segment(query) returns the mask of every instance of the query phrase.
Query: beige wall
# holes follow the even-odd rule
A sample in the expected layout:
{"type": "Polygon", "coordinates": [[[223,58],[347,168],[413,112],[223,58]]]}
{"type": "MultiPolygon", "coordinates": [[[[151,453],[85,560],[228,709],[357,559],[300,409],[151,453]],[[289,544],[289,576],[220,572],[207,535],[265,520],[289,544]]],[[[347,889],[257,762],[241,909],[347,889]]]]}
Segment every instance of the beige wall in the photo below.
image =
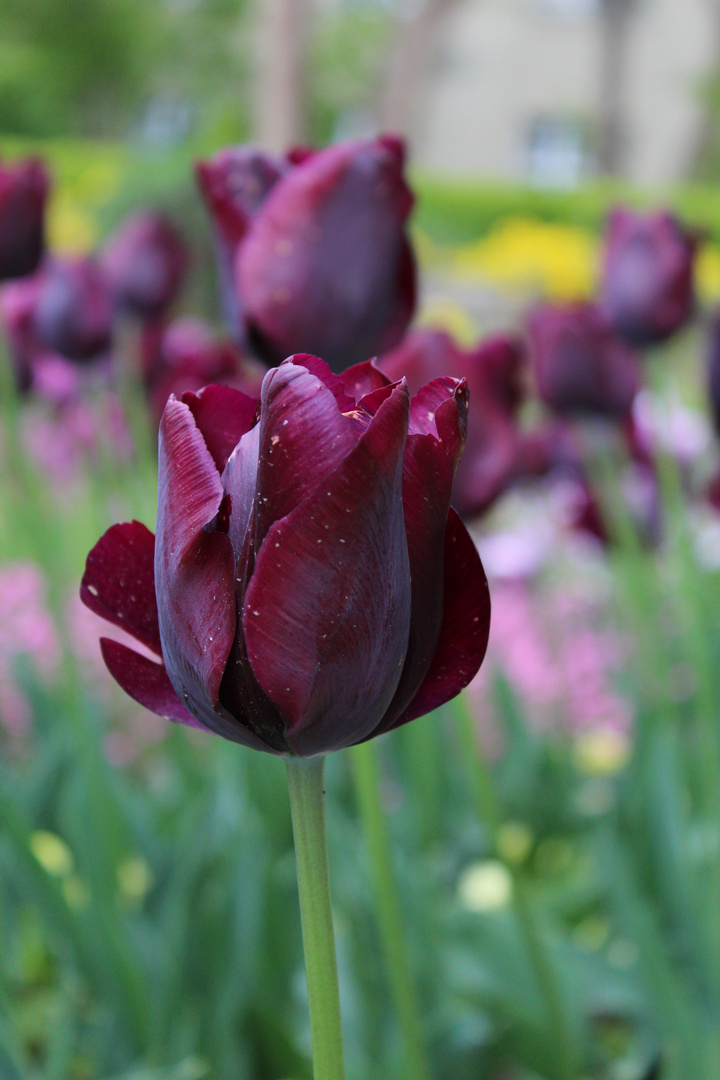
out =
{"type": "MultiPolygon", "coordinates": [[[[591,12],[564,17],[550,11],[551,0],[464,0],[443,26],[431,72],[426,81],[414,151],[416,161],[429,169],[456,174],[522,178],[527,172],[527,135],[533,120],[543,117],[578,121],[591,131],[598,110],[600,45],[597,16],[591,12]]],[[[628,39],[626,172],[635,181],[648,184],[670,183],[682,178],[697,140],[700,111],[696,94],[701,77],[712,63],[715,44],[714,0],[638,0],[628,39]]]]}

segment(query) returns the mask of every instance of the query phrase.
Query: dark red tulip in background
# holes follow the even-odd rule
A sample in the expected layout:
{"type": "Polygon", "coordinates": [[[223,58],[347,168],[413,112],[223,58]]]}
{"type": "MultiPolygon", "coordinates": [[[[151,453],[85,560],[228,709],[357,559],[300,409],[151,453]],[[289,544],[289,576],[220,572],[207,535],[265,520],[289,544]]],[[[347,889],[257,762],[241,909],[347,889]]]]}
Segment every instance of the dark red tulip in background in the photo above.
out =
{"type": "Polygon", "coordinates": [[[251,396],[258,396],[265,369],[260,363],[244,355],[231,341],[216,338],[201,318],[183,317],[166,326],[151,321],[144,326],[141,343],[142,364],[145,386],[153,414],[158,422],[170,395],[180,396],[187,391],[197,391],[210,383],[220,383],[242,391],[251,396]]]}
{"type": "Polygon", "coordinates": [[[116,302],[120,308],[142,317],[158,316],[173,302],[179,291],[188,265],[189,255],[185,242],[175,227],[164,215],[146,211],[141,211],[128,218],[106,244],[102,254],[102,264],[116,302]]]}
{"type": "Polygon", "coordinates": [[[453,488],[453,505],[463,517],[481,513],[504,491],[513,478],[519,449],[518,409],[523,397],[522,377],[525,359],[522,344],[515,338],[504,336],[492,337],[470,349],[461,349],[446,332],[421,328],[409,333],[395,350],[379,358],[378,365],[390,379],[407,378],[411,392],[415,392],[424,384],[443,375],[466,379],[470,395],[467,442],[453,488]]]}
{"type": "Polygon", "coordinates": [[[213,386],[168,402],[161,423],[157,537],[138,522],[113,526],[89,554],[80,595],[91,609],[134,636],[154,659],[103,638],[103,656],[112,674],[132,697],[157,713],[255,748],[281,754],[315,756],[357,743],[414,719],[455,696],[477,672],[487,645],[490,608],[486,580],[474,543],[450,505],[452,480],[465,440],[467,390],[462,380],[434,379],[411,400],[406,382],[392,383],[367,362],[337,377],[315,356],[295,356],[264,376],[260,403],[230,388],[213,386]]]}
{"type": "Polygon", "coordinates": [[[45,206],[50,187],[49,177],[42,162],[33,158],[12,165],[0,165],[0,281],[24,276],[33,272],[38,266],[44,250],[44,224],[45,206]]]}
{"type": "Polygon", "coordinates": [[[108,281],[98,261],[88,255],[53,260],[43,271],[39,279],[39,286],[34,315],[34,328],[39,340],[44,347],[77,362],[90,361],[107,352],[111,345],[113,325],[113,300],[108,281]]]}
{"type": "Polygon", "coordinates": [[[601,305],[616,333],[632,344],[646,346],[666,340],[690,319],[694,307],[693,264],[699,237],[685,229],[672,214],[666,212],[644,215],[620,207],[610,214],[606,231],[601,290],[601,305]]]}
{"type": "Polygon", "coordinates": [[[404,146],[398,138],[383,136],[377,139],[344,142],[317,152],[303,151],[275,160],[249,148],[225,152],[198,166],[198,179],[215,223],[227,290],[230,258],[233,262],[231,317],[238,321],[236,332],[266,364],[277,364],[288,355],[304,350],[323,356],[335,372],[389,349],[399,342],[415,310],[416,266],[405,228],[414,199],[404,179],[404,146]]]}
{"type": "Polygon", "coordinates": [[[628,414],[641,383],[640,362],[632,348],[616,337],[600,309],[590,303],[574,303],[566,305],[543,305],[531,313],[529,320],[532,364],[538,395],[553,411],[560,415],[585,414],[619,418],[628,414]]]}

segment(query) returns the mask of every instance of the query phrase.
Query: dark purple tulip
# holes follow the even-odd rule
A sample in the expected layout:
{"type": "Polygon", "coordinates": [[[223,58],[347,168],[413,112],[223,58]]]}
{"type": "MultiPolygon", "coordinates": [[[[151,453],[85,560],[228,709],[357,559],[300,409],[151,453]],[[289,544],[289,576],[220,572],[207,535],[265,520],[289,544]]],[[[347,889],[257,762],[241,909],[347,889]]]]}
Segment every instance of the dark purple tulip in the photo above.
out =
{"type": "MultiPolygon", "coordinates": [[[[238,332],[265,363],[277,364],[288,355],[302,350],[323,355],[335,372],[393,347],[402,337],[415,307],[415,262],[404,228],[414,200],[403,176],[404,150],[401,141],[389,135],[370,141],[348,141],[315,153],[301,151],[274,165],[262,158],[267,184],[257,183],[257,206],[248,209],[248,199],[208,198],[210,163],[198,166],[198,175],[225,247],[235,243],[234,281],[241,325],[238,332]]],[[[213,177],[219,185],[221,169],[216,165],[213,177]]]]}
{"type": "Polygon", "coordinates": [[[154,317],[163,312],[175,299],[182,284],[188,264],[188,251],[184,240],[172,223],[161,214],[145,211],[130,216],[109,240],[102,254],[102,264],[117,304],[122,308],[141,317],[154,317]]]}
{"type": "Polygon", "coordinates": [[[43,346],[34,330],[35,311],[42,284],[42,271],[35,274],[6,283],[0,293],[0,322],[5,333],[18,389],[23,392],[30,391],[54,405],[63,405],[78,398],[80,391],[79,373],[76,365],[43,346]]]}
{"type": "Polygon", "coordinates": [[[621,207],[610,214],[606,231],[601,293],[601,304],[615,332],[631,344],[646,346],[666,340],[686,323],[691,316],[694,308],[693,265],[699,236],[685,229],[670,212],[642,215],[621,207]]]}
{"type": "Polygon", "coordinates": [[[111,527],[89,555],[80,593],[93,611],[130,633],[158,659],[153,661],[112,640],[101,641],[107,668],[130,695],[155,712],[255,748],[279,754],[315,756],[358,743],[426,713],[456,695],[475,676],[486,649],[490,611],[487,584],[475,546],[450,504],[452,478],[464,443],[467,393],[463,383],[446,377],[427,384],[411,402],[406,382],[392,384],[366,363],[337,378],[321,360],[305,355],[291,358],[265,376],[259,403],[229,388],[212,386],[168,402],[161,422],[157,538],[138,522],[111,527]]]}
{"type": "Polygon", "coordinates": [[[258,397],[265,369],[262,365],[246,356],[230,341],[216,339],[206,324],[200,319],[184,317],[164,327],[151,323],[144,327],[142,348],[145,383],[153,413],[159,421],[169,396],[173,394],[177,397],[188,391],[196,392],[208,384],[221,384],[233,387],[249,396],[258,397]]]}
{"type": "Polygon", "coordinates": [[[29,159],[13,165],[0,165],[0,281],[21,277],[34,272],[39,265],[44,249],[44,218],[45,206],[50,186],[49,176],[43,163],[35,159],[29,159]]]}
{"type": "Polygon", "coordinates": [[[556,306],[547,304],[536,309],[529,318],[532,363],[539,397],[555,412],[562,415],[587,414],[618,418],[625,416],[630,410],[641,381],[639,359],[634,351],[615,336],[600,310],[589,302],[556,306]]]}
{"type": "Polygon", "coordinates": [[[468,424],[467,444],[459,466],[453,490],[453,504],[463,517],[482,513],[506,488],[514,475],[519,445],[519,432],[516,413],[523,397],[522,378],[525,353],[520,342],[513,338],[502,336],[489,339],[468,350],[460,348],[447,333],[438,330],[420,329],[409,333],[395,350],[380,357],[377,364],[390,379],[405,377],[412,393],[427,382],[444,374],[467,380],[471,405],[468,424]]]}
{"type": "Polygon", "coordinates": [[[43,272],[34,317],[34,328],[41,345],[79,363],[92,360],[107,352],[111,345],[113,321],[113,303],[108,281],[100,265],[92,257],[76,257],[53,261],[43,272]]]}

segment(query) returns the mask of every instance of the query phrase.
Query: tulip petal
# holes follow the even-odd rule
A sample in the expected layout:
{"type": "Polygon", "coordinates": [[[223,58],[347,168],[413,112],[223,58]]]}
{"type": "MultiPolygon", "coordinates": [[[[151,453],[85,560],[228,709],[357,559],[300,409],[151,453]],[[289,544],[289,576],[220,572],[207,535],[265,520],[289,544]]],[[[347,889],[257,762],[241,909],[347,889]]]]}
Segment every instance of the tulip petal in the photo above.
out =
{"type": "Polygon", "coordinates": [[[185,707],[177,695],[169,679],[164,665],[139,654],[121,643],[107,638],[100,638],[102,656],[109,672],[126,693],[140,704],[154,713],[180,723],[204,730],[203,726],[185,707]]]}
{"type": "Polygon", "coordinates": [[[305,368],[318,378],[333,394],[341,412],[347,412],[355,407],[355,399],[348,396],[345,390],[344,381],[334,374],[328,364],[318,357],[305,353],[298,353],[288,358],[289,362],[305,368]]]}
{"type": "Polygon", "coordinates": [[[254,542],[257,551],[272,523],[286,516],[308,496],[325,477],[335,469],[356,444],[358,437],[350,421],[341,412],[333,392],[315,375],[296,363],[283,363],[280,367],[269,372],[262,383],[260,433],[254,542]]]}
{"type": "Polygon", "coordinates": [[[188,702],[189,708],[209,726],[207,715],[218,703],[218,691],[235,633],[234,562],[231,542],[224,533],[206,531],[206,527],[216,515],[223,497],[222,483],[215,464],[187,405],[171,398],[164,411],[160,429],[158,519],[155,556],[155,572],[160,631],[168,674],[179,696],[188,702]]]}
{"type": "Polygon", "coordinates": [[[376,360],[367,360],[349,367],[342,373],[341,378],[346,393],[358,402],[367,395],[386,386],[391,385],[391,381],[376,365],[376,360]]]}
{"type": "Polygon", "coordinates": [[[228,386],[211,385],[205,387],[196,393],[186,392],[181,397],[182,402],[188,406],[211,454],[219,472],[223,471],[229,457],[241,438],[251,427],[257,411],[258,401],[228,386]]]}
{"type": "Polygon", "coordinates": [[[162,655],[154,578],[154,557],[155,539],[153,533],[137,520],[128,523],[116,524],[107,530],[88,555],[80,592],[83,603],[93,612],[114,625],[120,627],[158,655],[162,655]]]}
{"type": "Polygon", "coordinates": [[[403,474],[403,499],[412,589],[412,610],[407,657],[394,699],[383,720],[383,728],[390,727],[410,704],[427,674],[437,647],[443,617],[444,573],[446,533],[454,473],[465,441],[467,418],[467,388],[465,383],[452,379],[439,379],[424,387],[411,403],[410,429],[430,428],[435,434],[409,434],[406,447],[403,474]]]}
{"type": "Polygon", "coordinates": [[[212,709],[208,703],[204,711],[202,720],[193,715],[179,698],[171,683],[164,665],[156,663],[113,640],[102,637],[100,642],[102,655],[109,672],[125,692],[140,704],[152,712],[179,723],[222,736],[230,740],[257,750],[275,752],[273,748],[258,738],[242,724],[238,723],[221,708],[212,709]]]}
{"type": "Polygon", "coordinates": [[[399,384],[351,451],[325,481],[285,518],[272,524],[259,552],[246,596],[243,625],[249,659],[260,686],[286,718],[285,738],[293,752],[307,756],[348,746],[364,738],[386,711],[396,689],[406,654],[410,614],[410,579],[401,494],[403,453],[409,410],[408,389],[399,384]]]}
{"type": "MultiPolygon", "coordinates": [[[[445,563],[444,606],[441,630],[436,650],[429,670],[418,692],[402,716],[389,726],[394,728],[428,713],[456,696],[475,676],[485,655],[489,634],[491,605],[487,581],[475,544],[458,515],[451,509],[448,517],[444,556],[445,563]]],[[[374,735],[388,729],[383,725],[374,735]]]]}

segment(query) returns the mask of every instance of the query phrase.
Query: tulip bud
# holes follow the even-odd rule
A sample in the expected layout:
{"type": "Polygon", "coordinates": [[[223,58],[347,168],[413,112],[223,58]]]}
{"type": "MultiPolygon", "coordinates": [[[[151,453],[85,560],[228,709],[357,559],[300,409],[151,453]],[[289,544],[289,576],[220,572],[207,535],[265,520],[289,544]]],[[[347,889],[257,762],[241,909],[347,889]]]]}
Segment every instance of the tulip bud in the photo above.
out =
{"type": "Polygon", "coordinates": [[[542,305],[531,314],[529,324],[532,362],[538,394],[543,401],[558,414],[593,414],[618,419],[629,412],[641,381],[639,359],[632,349],[616,338],[600,310],[591,304],[575,303],[563,306],[542,305]]]}
{"type": "Polygon", "coordinates": [[[632,345],[646,346],[666,340],[690,319],[694,307],[693,264],[699,236],[683,228],[674,216],[666,212],[644,216],[622,208],[610,214],[606,233],[601,292],[601,305],[614,331],[632,345]]]}
{"type": "Polygon", "coordinates": [[[188,317],[176,320],[164,329],[151,322],[143,331],[143,348],[145,383],[153,411],[159,421],[168,398],[172,393],[177,397],[188,391],[197,391],[211,383],[230,386],[251,396],[258,396],[265,370],[261,365],[242,354],[232,342],[225,340],[216,340],[203,320],[188,317]]]}
{"type": "Polygon", "coordinates": [[[187,268],[188,256],[186,245],[177,230],[164,216],[148,212],[141,212],[130,217],[107,243],[102,256],[102,265],[116,302],[120,307],[141,317],[156,317],[173,302],[180,288],[187,268]]]}
{"type": "Polygon", "coordinates": [[[80,362],[92,360],[109,350],[111,344],[113,319],[113,303],[108,283],[99,264],[91,257],[76,257],[53,261],[42,275],[34,318],[35,331],[42,345],[72,360],[80,362]]]}
{"type": "Polygon", "coordinates": [[[44,250],[44,213],[50,182],[44,165],[40,160],[30,159],[13,165],[0,165],[0,281],[24,276],[35,271],[38,266],[44,250]]]}
{"type": "Polygon", "coordinates": [[[161,422],[157,537],[137,522],[112,527],[89,554],[80,594],[89,608],[132,635],[156,656],[156,661],[106,638],[101,645],[108,669],[131,696],[159,714],[271,753],[310,757],[358,743],[422,715],[456,695],[474,676],[485,653],[489,624],[487,584],[475,546],[450,504],[451,484],[464,442],[467,394],[464,382],[444,377],[425,385],[411,402],[406,382],[392,384],[366,363],[338,378],[315,356],[294,356],[264,377],[259,402],[229,388],[213,386],[169,400],[161,422]]]}
{"type": "Polygon", "coordinates": [[[245,180],[241,183],[242,197],[232,198],[220,181],[229,172],[212,163],[197,166],[201,185],[213,213],[225,260],[234,245],[234,312],[240,323],[236,331],[265,363],[276,364],[288,355],[302,350],[323,355],[336,372],[392,347],[402,338],[415,306],[415,264],[404,228],[414,200],[403,176],[404,150],[401,141],[387,135],[372,141],[349,141],[318,152],[295,152],[274,167],[277,175],[271,184],[272,166],[262,158],[264,182],[256,182],[254,203],[247,197],[245,180]]]}
{"type": "Polygon", "coordinates": [[[438,330],[422,329],[409,333],[395,350],[380,357],[377,365],[391,379],[406,378],[411,391],[415,391],[431,379],[446,375],[467,380],[471,403],[466,449],[460,462],[453,490],[453,504],[463,517],[481,514],[505,490],[514,475],[519,447],[519,432],[516,414],[523,396],[521,376],[524,364],[524,351],[520,342],[513,338],[500,336],[489,339],[468,350],[460,349],[448,334],[438,330]]]}

